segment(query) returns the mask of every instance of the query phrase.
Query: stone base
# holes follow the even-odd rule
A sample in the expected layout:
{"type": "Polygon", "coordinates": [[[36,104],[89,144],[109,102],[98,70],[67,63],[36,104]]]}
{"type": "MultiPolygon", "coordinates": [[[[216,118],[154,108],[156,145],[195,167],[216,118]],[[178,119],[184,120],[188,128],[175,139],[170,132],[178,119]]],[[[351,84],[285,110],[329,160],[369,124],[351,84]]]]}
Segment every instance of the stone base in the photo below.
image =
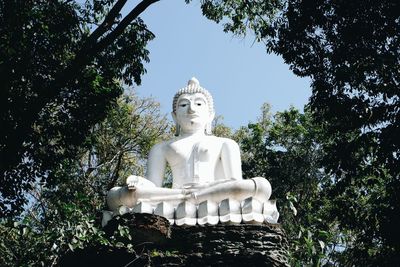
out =
{"type": "Polygon", "coordinates": [[[176,251],[176,255],[178,255],[182,258],[184,266],[283,266],[289,266],[287,262],[287,242],[284,233],[278,224],[274,225],[269,224],[259,225],[244,224],[232,225],[227,225],[220,224],[208,226],[172,226],[171,240],[168,245],[168,248],[176,251]]]}
{"type": "Polygon", "coordinates": [[[72,253],[64,256],[60,264],[62,266],[82,266],[85,262],[87,266],[198,266],[288,266],[287,255],[287,241],[284,233],[279,224],[264,224],[260,225],[244,224],[229,225],[223,224],[203,226],[199,225],[191,226],[180,226],[174,225],[170,226],[168,220],[160,216],[148,214],[126,214],[122,216],[117,216],[112,219],[104,230],[109,234],[118,229],[118,225],[127,225],[134,239],[133,241],[121,240],[121,242],[131,242],[135,247],[135,253],[129,253],[114,248],[94,247],[72,253]]]}

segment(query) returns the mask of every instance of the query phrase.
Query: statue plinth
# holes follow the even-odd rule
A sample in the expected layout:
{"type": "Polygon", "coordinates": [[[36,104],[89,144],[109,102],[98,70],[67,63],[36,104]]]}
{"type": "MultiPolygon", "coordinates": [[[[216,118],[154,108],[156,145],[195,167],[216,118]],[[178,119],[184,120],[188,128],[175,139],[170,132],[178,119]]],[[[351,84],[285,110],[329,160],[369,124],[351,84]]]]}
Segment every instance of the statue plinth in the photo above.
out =
{"type": "Polygon", "coordinates": [[[161,216],[143,213],[126,213],[126,214],[114,217],[103,229],[108,236],[112,236],[118,230],[119,226],[125,226],[129,229],[129,234],[134,238],[131,240],[122,239],[118,240],[125,243],[127,242],[132,244],[136,246],[143,244],[154,244],[157,246],[163,245],[165,243],[171,238],[171,229],[170,224],[167,219],[161,216]]]}
{"type": "Polygon", "coordinates": [[[205,227],[201,225],[187,226],[170,225],[167,219],[160,216],[149,214],[136,214],[128,213],[121,216],[116,216],[110,221],[105,230],[109,234],[118,230],[118,226],[127,226],[134,240],[119,240],[120,242],[133,244],[135,252],[129,252],[116,248],[92,247],[66,255],[61,262],[60,266],[76,266],[84,264],[91,266],[124,266],[130,262],[130,266],[242,266],[246,264],[250,266],[288,266],[287,253],[288,244],[284,232],[279,224],[262,224],[258,225],[248,224],[237,224],[233,225],[225,224],[209,225],[205,227]]]}
{"type": "MultiPolygon", "coordinates": [[[[260,225],[244,224],[231,225],[221,224],[204,227],[200,225],[192,226],[179,226],[173,225],[171,228],[171,240],[169,244],[169,249],[176,251],[175,256],[179,255],[184,259],[181,266],[241,266],[245,265],[252,266],[288,266],[287,251],[288,244],[284,233],[279,224],[264,224],[260,225]]],[[[159,263],[163,263],[161,258],[159,263]]]]}

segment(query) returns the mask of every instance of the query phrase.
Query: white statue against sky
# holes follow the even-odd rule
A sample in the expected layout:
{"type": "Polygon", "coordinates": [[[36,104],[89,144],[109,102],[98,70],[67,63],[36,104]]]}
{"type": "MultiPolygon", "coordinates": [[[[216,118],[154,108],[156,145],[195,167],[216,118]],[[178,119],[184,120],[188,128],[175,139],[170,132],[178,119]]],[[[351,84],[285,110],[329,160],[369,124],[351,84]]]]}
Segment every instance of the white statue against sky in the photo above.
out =
{"type": "Polygon", "coordinates": [[[211,124],[214,117],[214,106],[212,97],[208,91],[201,87],[197,79],[193,78],[188,82],[187,87],[180,89],[176,94],[173,100],[173,110],[172,115],[176,125],[176,137],[170,140],[155,145],[151,150],[148,158],[147,171],[145,178],[137,176],[129,176],[125,187],[115,187],[108,193],[107,202],[111,210],[116,211],[122,206],[131,207],[140,202],[148,202],[154,204],[164,201],[175,204],[184,201],[188,201],[194,204],[198,204],[206,200],[218,203],[225,199],[233,199],[241,201],[251,196],[262,203],[267,202],[271,194],[271,184],[264,178],[259,177],[243,180],[242,176],[240,152],[238,144],[231,139],[218,137],[211,135],[211,124]],[[172,188],[162,188],[167,163],[170,167],[173,175],[172,188]]]}

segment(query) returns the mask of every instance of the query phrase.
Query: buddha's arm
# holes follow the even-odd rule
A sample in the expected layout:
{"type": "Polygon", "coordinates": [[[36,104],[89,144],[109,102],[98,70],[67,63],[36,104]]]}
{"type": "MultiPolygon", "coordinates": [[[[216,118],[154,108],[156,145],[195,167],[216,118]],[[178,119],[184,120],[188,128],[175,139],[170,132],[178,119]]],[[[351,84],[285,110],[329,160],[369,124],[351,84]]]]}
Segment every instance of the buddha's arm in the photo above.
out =
{"type": "Polygon", "coordinates": [[[165,143],[154,145],[149,154],[147,165],[147,169],[146,178],[153,182],[157,187],[162,187],[166,166],[166,161],[164,149],[165,143]]]}
{"type": "Polygon", "coordinates": [[[234,141],[230,139],[225,139],[221,151],[221,159],[224,172],[227,179],[231,179],[240,180],[242,179],[241,160],[240,155],[240,150],[238,144],[234,141]]]}

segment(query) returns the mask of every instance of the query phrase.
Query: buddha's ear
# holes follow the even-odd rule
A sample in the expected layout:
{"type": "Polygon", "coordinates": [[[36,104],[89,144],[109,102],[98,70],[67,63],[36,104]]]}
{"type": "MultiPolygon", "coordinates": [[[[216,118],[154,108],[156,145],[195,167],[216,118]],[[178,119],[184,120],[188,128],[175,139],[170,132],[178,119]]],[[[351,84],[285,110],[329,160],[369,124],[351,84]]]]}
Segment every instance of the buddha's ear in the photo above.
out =
{"type": "Polygon", "coordinates": [[[171,112],[172,117],[175,123],[175,136],[179,136],[180,134],[180,124],[179,126],[178,122],[175,112],[171,112]]]}
{"type": "Polygon", "coordinates": [[[171,112],[171,116],[172,116],[174,122],[177,123],[177,120],[175,112],[171,112]]]}
{"type": "Polygon", "coordinates": [[[213,120],[215,116],[215,112],[211,112],[209,116],[209,122],[211,123],[213,120]]]}

